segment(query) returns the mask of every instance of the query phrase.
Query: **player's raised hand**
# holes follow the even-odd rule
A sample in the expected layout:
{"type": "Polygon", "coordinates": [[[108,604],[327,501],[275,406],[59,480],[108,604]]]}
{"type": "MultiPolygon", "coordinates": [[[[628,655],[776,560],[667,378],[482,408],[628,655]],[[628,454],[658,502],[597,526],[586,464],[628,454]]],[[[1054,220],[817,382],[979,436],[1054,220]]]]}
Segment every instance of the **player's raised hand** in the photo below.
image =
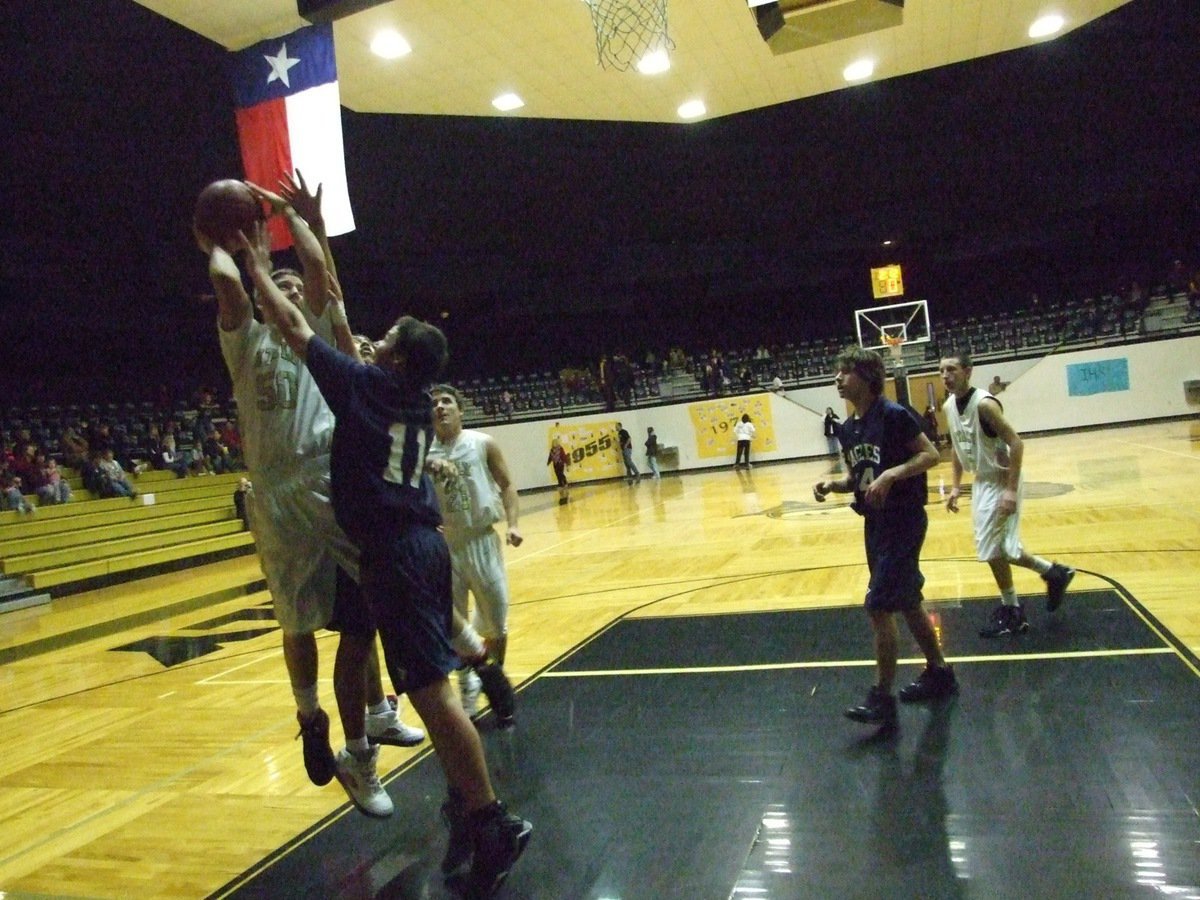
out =
{"type": "Polygon", "coordinates": [[[300,171],[296,170],[294,174],[280,180],[280,194],[308,224],[314,232],[323,233],[324,225],[321,208],[322,204],[323,185],[319,183],[314,194],[310,191],[300,171]]]}
{"type": "Polygon", "coordinates": [[[266,203],[270,206],[272,215],[278,215],[283,213],[290,205],[287,199],[279,194],[273,192],[261,187],[254,183],[249,181],[245,181],[246,186],[255,196],[259,200],[266,203]]]}

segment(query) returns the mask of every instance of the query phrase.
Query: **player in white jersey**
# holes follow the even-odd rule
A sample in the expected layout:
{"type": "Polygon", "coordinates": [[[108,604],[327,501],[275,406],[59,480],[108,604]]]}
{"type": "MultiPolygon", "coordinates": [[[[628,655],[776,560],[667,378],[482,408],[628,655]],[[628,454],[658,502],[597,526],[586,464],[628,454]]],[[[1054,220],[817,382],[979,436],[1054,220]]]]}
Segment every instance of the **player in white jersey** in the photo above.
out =
{"type": "MultiPolygon", "coordinates": [[[[519,529],[519,496],[498,445],[488,434],[463,428],[462,396],[450,385],[438,385],[433,388],[435,438],[428,452],[430,460],[446,460],[454,465],[454,477],[436,479],[445,536],[451,554],[453,598],[456,611],[465,618],[469,618],[469,593],[475,600],[472,623],[483,638],[488,658],[502,666],[506,655],[509,593],[501,540],[494,526],[503,520],[506,525],[506,544],[516,547],[524,541],[519,529]]],[[[472,718],[476,713],[481,680],[469,666],[459,671],[462,704],[472,718]]],[[[512,724],[511,717],[500,717],[501,728],[512,724]]]]}
{"type": "Polygon", "coordinates": [[[1069,567],[1029,554],[1021,544],[1019,532],[1022,492],[1023,441],[1004,416],[1002,405],[991,393],[971,386],[972,363],[968,352],[957,352],[940,360],[940,375],[949,394],[944,410],[953,449],[952,463],[953,483],[946,502],[948,511],[957,512],[963,471],[975,473],[971,494],[977,558],[989,564],[1001,595],[1001,602],[979,634],[985,638],[1027,632],[1030,627],[1013,583],[1012,564],[1038,571],[1047,586],[1047,610],[1052,612],[1059,608],[1075,572],[1069,567]]]}
{"type": "MultiPolygon", "coordinates": [[[[256,320],[237,265],[227,250],[196,234],[209,259],[209,274],[217,295],[220,343],[238,404],[245,457],[254,489],[247,495],[249,519],[282,634],[284,656],[295,700],[309,779],[321,786],[336,776],[358,808],[371,815],[389,816],[394,806],[376,777],[377,743],[410,746],[424,739],[424,733],[401,724],[383,692],[374,644],[376,631],[369,609],[357,592],[358,551],[337,526],[329,499],[329,456],[334,419],[307,368],[282,340],[276,330],[256,320]],[[326,627],[341,631],[334,670],[334,687],[347,746],[335,757],[329,746],[329,718],[320,705],[317,689],[318,659],[315,630],[326,627]]],[[[270,192],[254,189],[288,223],[305,276],[288,269],[275,271],[272,279],[323,335],[333,338],[335,308],[327,303],[330,283],[322,244],[296,206],[319,223],[319,202],[297,181],[289,192],[292,202],[270,192]]]]}

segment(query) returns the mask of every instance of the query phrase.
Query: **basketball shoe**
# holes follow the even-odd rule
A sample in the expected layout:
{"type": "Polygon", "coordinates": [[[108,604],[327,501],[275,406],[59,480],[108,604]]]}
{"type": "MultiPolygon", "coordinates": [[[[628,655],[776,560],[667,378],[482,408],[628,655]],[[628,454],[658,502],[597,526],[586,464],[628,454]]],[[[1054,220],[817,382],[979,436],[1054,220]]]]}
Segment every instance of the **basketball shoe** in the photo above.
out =
{"type": "Polygon", "coordinates": [[[338,752],[336,759],[336,776],[351,800],[360,811],[371,817],[382,818],[392,815],[394,808],[393,802],[382,786],[377,775],[376,767],[380,748],[374,746],[368,756],[361,758],[344,748],[338,752]]]}
{"type": "Polygon", "coordinates": [[[1051,567],[1042,577],[1047,585],[1047,611],[1054,612],[1060,607],[1065,597],[1066,590],[1075,575],[1075,569],[1054,562],[1051,567]]]}
{"type": "Polygon", "coordinates": [[[899,690],[899,701],[910,703],[941,699],[951,696],[958,691],[957,681],[952,667],[948,665],[937,667],[927,666],[916,680],[899,690]]]}
{"type": "Polygon", "coordinates": [[[318,786],[327,785],[334,777],[336,765],[329,741],[329,719],[327,713],[319,708],[306,719],[301,713],[296,712],[300,730],[297,736],[303,740],[303,755],[306,771],[311,782],[318,786]]]}
{"type": "Polygon", "coordinates": [[[380,714],[366,714],[366,736],[370,744],[383,744],[402,747],[412,747],[424,742],[426,735],[422,729],[409,726],[402,722],[394,708],[388,712],[380,714]]]}
{"type": "Polygon", "coordinates": [[[896,697],[877,685],[871,687],[863,703],[849,708],[843,713],[847,718],[859,722],[879,725],[885,728],[895,728],[898,723],[896,697]]]}
{"type": "Polygon", "coordinates": [[[1029,631],[1030,626],[1025,617],[1023,606],[999,604],[994,610],[988,624],[979,630],[979,635],[984,638],[994,638],[1010,634],[1021,634],[1029,631]]]}
{"type": "Polygon", "coordinates": [[[472,859],[467,881],[469,896],[473,898],[490,898],[498,891],[527,845],[533,827],[531,823],[507,812],[503,803],[497,801],[468,816],[472,842],[472,859]]]}

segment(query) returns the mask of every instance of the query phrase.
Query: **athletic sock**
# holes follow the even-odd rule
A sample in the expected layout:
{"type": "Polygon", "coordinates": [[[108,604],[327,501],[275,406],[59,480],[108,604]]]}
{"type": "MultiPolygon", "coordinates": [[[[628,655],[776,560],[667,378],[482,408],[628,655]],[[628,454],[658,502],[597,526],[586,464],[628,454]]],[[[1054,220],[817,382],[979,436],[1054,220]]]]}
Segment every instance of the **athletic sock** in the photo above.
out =
{"type": "Polygon", "coordinates": [[[1051,562],[1043,558],[1031,556],[1032,564],[1032,568],[1040,575],[1044,575],[1049,571],[1052,566],[1051,562]]]}
{"type": "Polygon", "coordinates": [[[483,655],[485,651],[483,640],[471,624],[467,623],[459,634],[453,637],[450,642],[452,647],[459,656],[466,660],[474,660],[483,655]]]}
{"type": "Polygon", "coordinates": [[[390,703],[385,696],[385,698],[375,705],[368,705],[368,713],[371,715],[383,715],[392,712],[392,708],[390,703]]]}
{"type": "Polygon", "coordinates": [[[293,687],[293,693],[298,710],[303,717],[307,719],[321,708],[318,693],[318,686],[314,684],[305,688],[299,688],[293,687]]]}
{"type": "Polygon", "coordinates": [[[347,750],[358,759],[365,759],[370,755],[371,751],[370,745],[366,735],[355,739],[347,739],[346,746],[347,750]]]}
{"type": "Polygon", "coordinates": [[[1011,588],[1001,590],[1001,602],[1006,606],[1020,606],[1020,600],[1015,588],[1011,588]]]}

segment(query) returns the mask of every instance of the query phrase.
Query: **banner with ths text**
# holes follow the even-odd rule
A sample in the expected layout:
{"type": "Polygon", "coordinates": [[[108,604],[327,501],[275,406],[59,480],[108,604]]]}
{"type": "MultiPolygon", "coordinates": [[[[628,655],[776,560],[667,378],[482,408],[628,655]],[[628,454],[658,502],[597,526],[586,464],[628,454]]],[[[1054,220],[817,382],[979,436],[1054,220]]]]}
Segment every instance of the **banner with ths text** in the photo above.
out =
{"type": "MultiPolygon", "coordinates": [[[[302,28],[287,35],[263,41],[231,55],[231,75],[235,89],[237,127],[246,179],[276,192],[281,178],[298,170],[314,194],[319,184],[323,187],[322,210],[328,236],[334,236],[354,230],[345,169],[340,102],[332,27],[331,23],[302,28]]],[[[273,218],[271,226],[272,249],[282,249],[292,243],[283,222],[273,218]]]]}
{"type": "Polygon", "coordinates": [[[734,427],[744,414],[749,415],[751,422],[755,427],[755,435],[751,443],[752,451],[762,453],[778,449],[773,423],[770,394],[758,394],[716,399],[687,404],[694,430],[698,457],[706,459],[726,457],[732,460],[736,455],[736,438],[734,434],[734,427]]]}
{"type": "MultiPolygon", "coordinates": [[[[546,441],[547,455],[554,437],[559,438],[570,459],[566,477],[571,481],[588,481],[624,475],[625,471],[617,438],[617,423],[613,420],[600,422],[556,424],[548,428],[546,441]]],[[[553,471],[547,468],[549,479],[553,481],[553,471]]],[[[635,461],[637,457],[637,449],[635,445],[635,461]]]]}

